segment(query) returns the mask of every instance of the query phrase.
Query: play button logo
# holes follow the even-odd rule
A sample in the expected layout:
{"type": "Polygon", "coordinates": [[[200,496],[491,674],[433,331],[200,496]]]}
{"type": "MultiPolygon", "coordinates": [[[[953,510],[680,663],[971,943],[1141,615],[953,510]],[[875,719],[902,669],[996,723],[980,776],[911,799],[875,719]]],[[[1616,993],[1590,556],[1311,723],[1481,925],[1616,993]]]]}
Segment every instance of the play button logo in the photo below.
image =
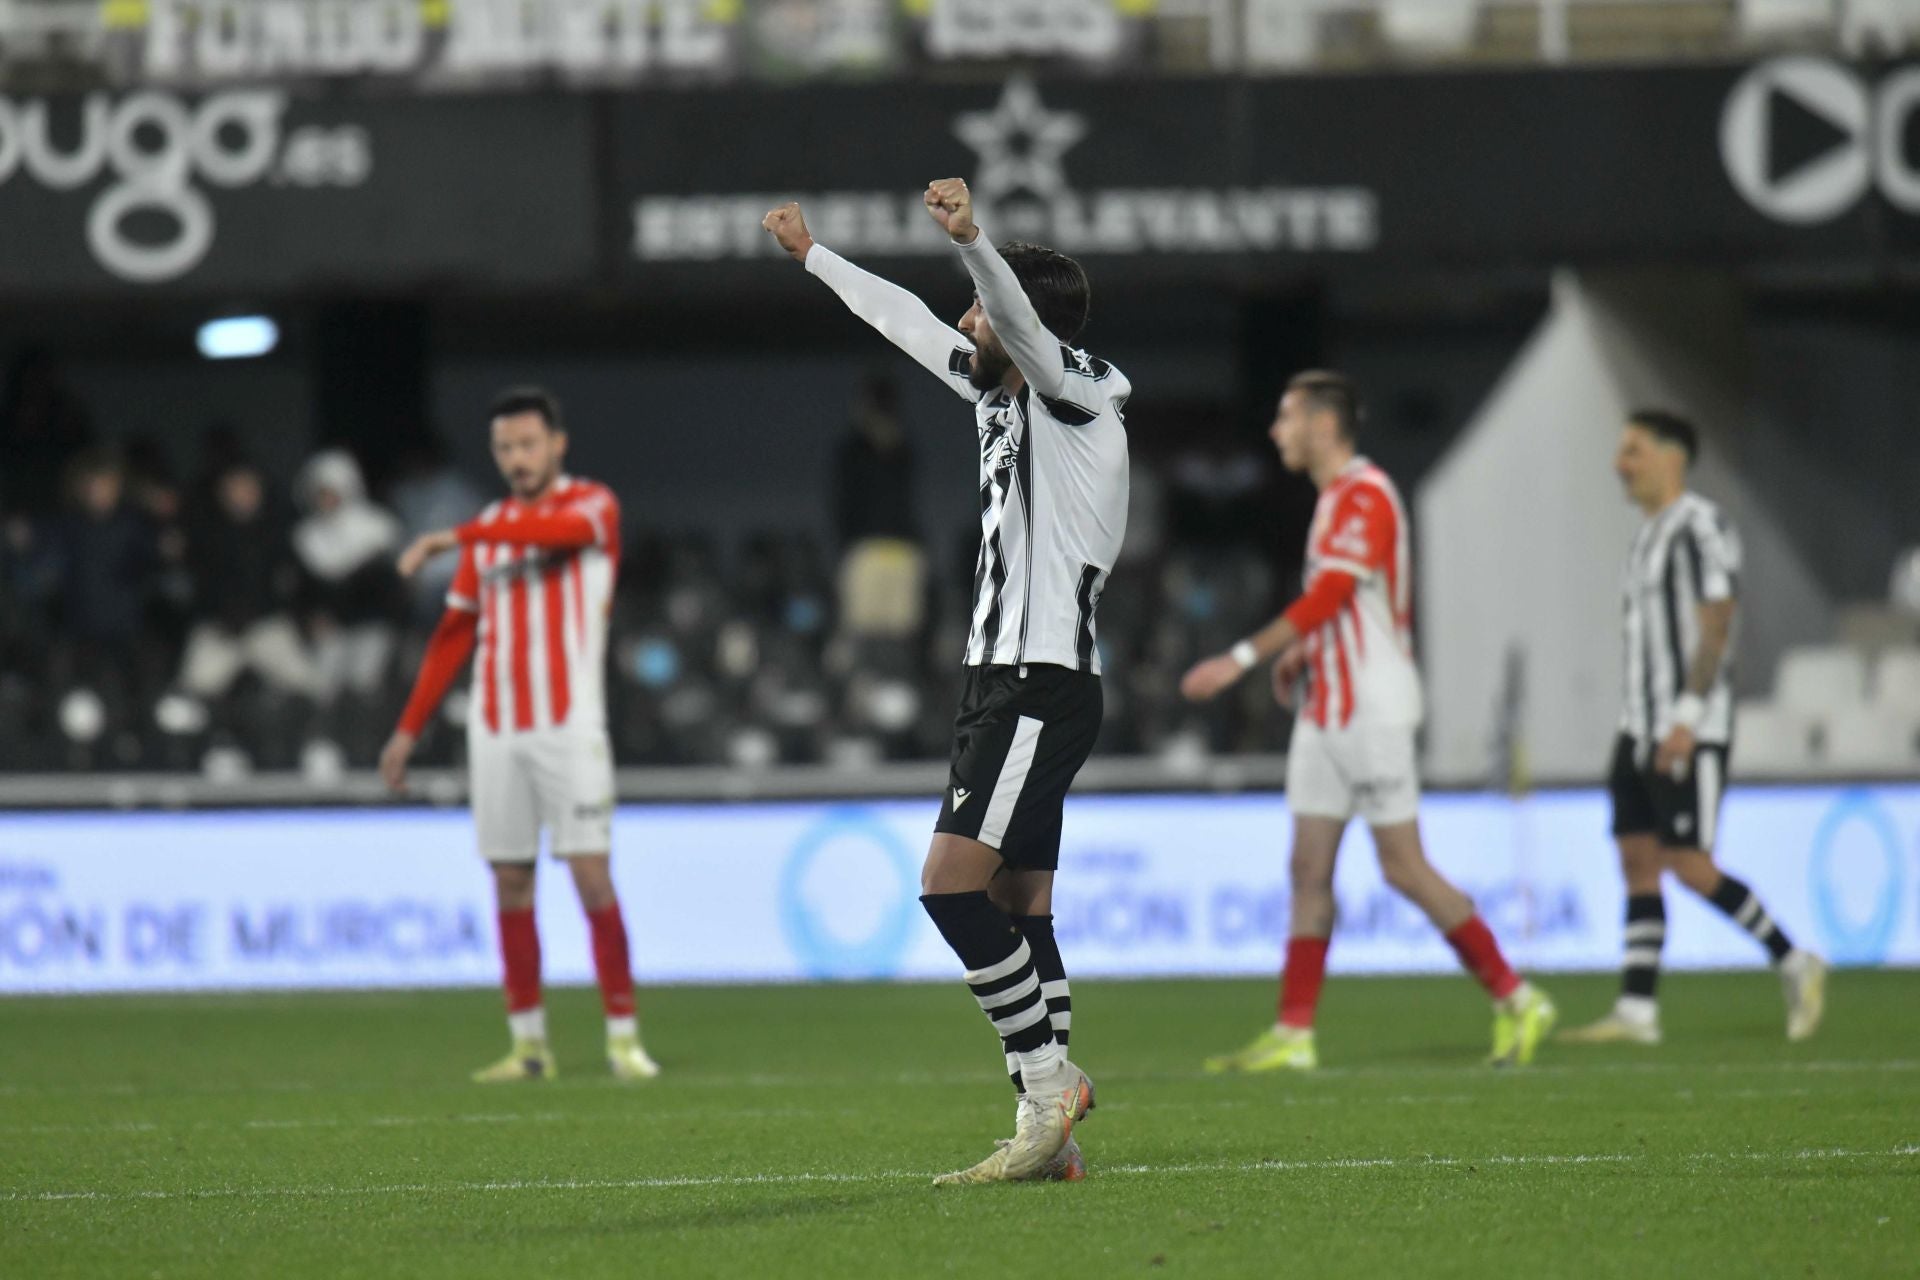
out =
{"type": "Polygon", "coordinates": [[[1831,61],[1810,57],[1787,57],[1760,64],[1738,82],[1723,109],[1720,136],[1723,163],[1734,186],[1758,210],[1781,222],[1808,225],[1832,220],[1857,204],[1873,182],[1873,159],[1870,135],[1873,106],[1867,86],[1852,71],[1831,61]]]}

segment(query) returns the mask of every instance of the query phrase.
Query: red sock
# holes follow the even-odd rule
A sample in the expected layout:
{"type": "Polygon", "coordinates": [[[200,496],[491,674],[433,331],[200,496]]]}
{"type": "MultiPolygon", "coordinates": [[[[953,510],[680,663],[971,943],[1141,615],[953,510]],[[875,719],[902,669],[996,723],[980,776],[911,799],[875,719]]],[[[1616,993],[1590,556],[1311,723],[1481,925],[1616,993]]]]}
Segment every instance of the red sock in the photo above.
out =
{"type": "Polygon", "coordinates": [[[634,985],[626,930],[617,902],[587,914],[591,933],[593,957],[607,1017],[631,1017],[635,1012],[634,985]]]}
{"type": "Polygon", "coordinates": [[[1315,937],[1292,937],[1288,942],[1279,1003],[1279,1021],[1289,1028],[1312,1029],[1318,1001],[1323,984],[1330,939],[1315,937]]]}
{"type": "Polygon", "coordinates": [[[1456,952],[1463,967],[1476,978],[1495,999],[1506,999],[1520,984],[1520,978],[1508,964],[1491,932],[1482,920],[1476,915],[1446,935],[1446,939],[1456,952]]]}
{"type": "Polygon", "coordinates": [[[541,1004],[541,952],[533,908],[517,910],[501,910],[498,918],[508,1012],[515,1013],[535,1008],[541,1004]]]}

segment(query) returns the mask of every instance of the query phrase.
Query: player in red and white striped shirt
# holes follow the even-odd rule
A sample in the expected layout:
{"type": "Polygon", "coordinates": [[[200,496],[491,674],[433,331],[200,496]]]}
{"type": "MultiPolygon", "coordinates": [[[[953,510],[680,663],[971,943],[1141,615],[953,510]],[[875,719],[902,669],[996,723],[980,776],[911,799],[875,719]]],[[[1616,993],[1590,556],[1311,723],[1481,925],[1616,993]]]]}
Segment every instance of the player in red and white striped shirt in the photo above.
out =
{"type": "Polygon", "coordinates": [[[607,487],[562,472],[568,442],[556,400],[544,391],[528,388],[505,392],[492,406],[492,453],[512,492],[465,525],[419,537],[401,558],[400,572],[409,577],[435,555],[458,550],[460,559],[441,622],[432,637],[413,694],[381,759],[382,774],[396,793],[404,788],[408,760],[431,715],[470,657],[475,657],[468,731],[472,802],[480,851],[494,872],[512,1052],[474,1075],[482,1083],[551,1078],[556,1073],[541,1002],[540,950],[534,915],[535,873],[543,826],[549,833],[552,854],[569,865],[588,921],[606,1016],[608,1060],[616,1077],[646,1079],[659,1072],[640,1044],[627,936],[610,873],[614,780],[603,687],[609,617],[620,554],[620,505],[607,487]]]}
{"type": "Polygon", "coordinates": [[[1525,1065],[1551,1027],[1556,1011],[1545,995],[1515,974],[1471,902],[1427,861],[1417,821],[1419,786],[1414,738],[1422,716],[1422,694],[1411,646],[1411,561],[1408,522],[1397,490],[1385,473],[1356,453],[1361,406],[1352,382],[1337,373],[1307,372],[1291,379],[1270,432],[1288,470],[1307,473],[1321,492],[1311,527],[1303,595],[1276,620],[1230,650],[1198,663],[1183,679],[1182,692],[1195,702],[1216,696],[1260,662],[1278,657],[1273,674],[1275,696],[1285,707],[1300,703],[1288,759],[1287,795],[1296,826],[1291,857],[1292,919],[1277,1022],[1243,1051],[1207,1061],[1209,1070],[1311,1069],[1318,1064],[1312,1031],[1335,913],[1332,876],[1346,823],[1357,814],[1370,825],[1386,882],[1420,907],[1495,1001],[1494,1065],[1525,1065]]]}

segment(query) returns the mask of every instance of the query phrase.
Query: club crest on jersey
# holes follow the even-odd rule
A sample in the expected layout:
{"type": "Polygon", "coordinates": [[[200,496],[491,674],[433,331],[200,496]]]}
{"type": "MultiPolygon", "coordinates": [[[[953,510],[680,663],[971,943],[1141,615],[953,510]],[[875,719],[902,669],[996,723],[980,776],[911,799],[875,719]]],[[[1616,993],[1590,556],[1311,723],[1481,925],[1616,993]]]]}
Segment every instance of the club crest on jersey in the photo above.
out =
{"type": "Polygon", "coordinates": [[[1329,538],[1329,548],[1341,554],[1361,558],[1368,554],[1369,548],[1365,516],[1353,513],[1329,538]]]}

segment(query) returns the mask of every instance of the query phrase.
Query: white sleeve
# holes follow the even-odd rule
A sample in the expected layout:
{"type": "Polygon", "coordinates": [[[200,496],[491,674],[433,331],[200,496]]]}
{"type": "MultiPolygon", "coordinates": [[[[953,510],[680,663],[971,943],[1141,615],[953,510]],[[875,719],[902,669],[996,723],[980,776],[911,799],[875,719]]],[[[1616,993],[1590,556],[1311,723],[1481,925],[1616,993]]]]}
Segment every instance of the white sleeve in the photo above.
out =
{"type": "Polygon", "coordinates": [[[968,359],[975,347],[966,336],[943,322],[913,293],[858,267],[816,242],[806,256],[806,269],[833,289],[848,309],[966,399],[977,402],[982,394],[970,384],[968,359]]]}
{"type": "Polygon", "coordinates": [[[1035,393],[1050,400],[1066,400],[1087,415],[1096,414],[1099,406],[1088,379],[1068,374],[1074,362],[1072,351],[1045,327],[1013,271],[982,231],[969,244],[956,246],[971,275],[991,326],[1009,355],[1035,393]]]}
{"type": "Polygon", "coordinates": [[[1724,516],[1716,510],[1696,518],[1689,529],[1690,547],[1696,558],[1693,566],[1701,598],[1706,601],[1722,601],[1736,598],[1742,563],[1742,548],[1737,531],[1724,516]]]}

